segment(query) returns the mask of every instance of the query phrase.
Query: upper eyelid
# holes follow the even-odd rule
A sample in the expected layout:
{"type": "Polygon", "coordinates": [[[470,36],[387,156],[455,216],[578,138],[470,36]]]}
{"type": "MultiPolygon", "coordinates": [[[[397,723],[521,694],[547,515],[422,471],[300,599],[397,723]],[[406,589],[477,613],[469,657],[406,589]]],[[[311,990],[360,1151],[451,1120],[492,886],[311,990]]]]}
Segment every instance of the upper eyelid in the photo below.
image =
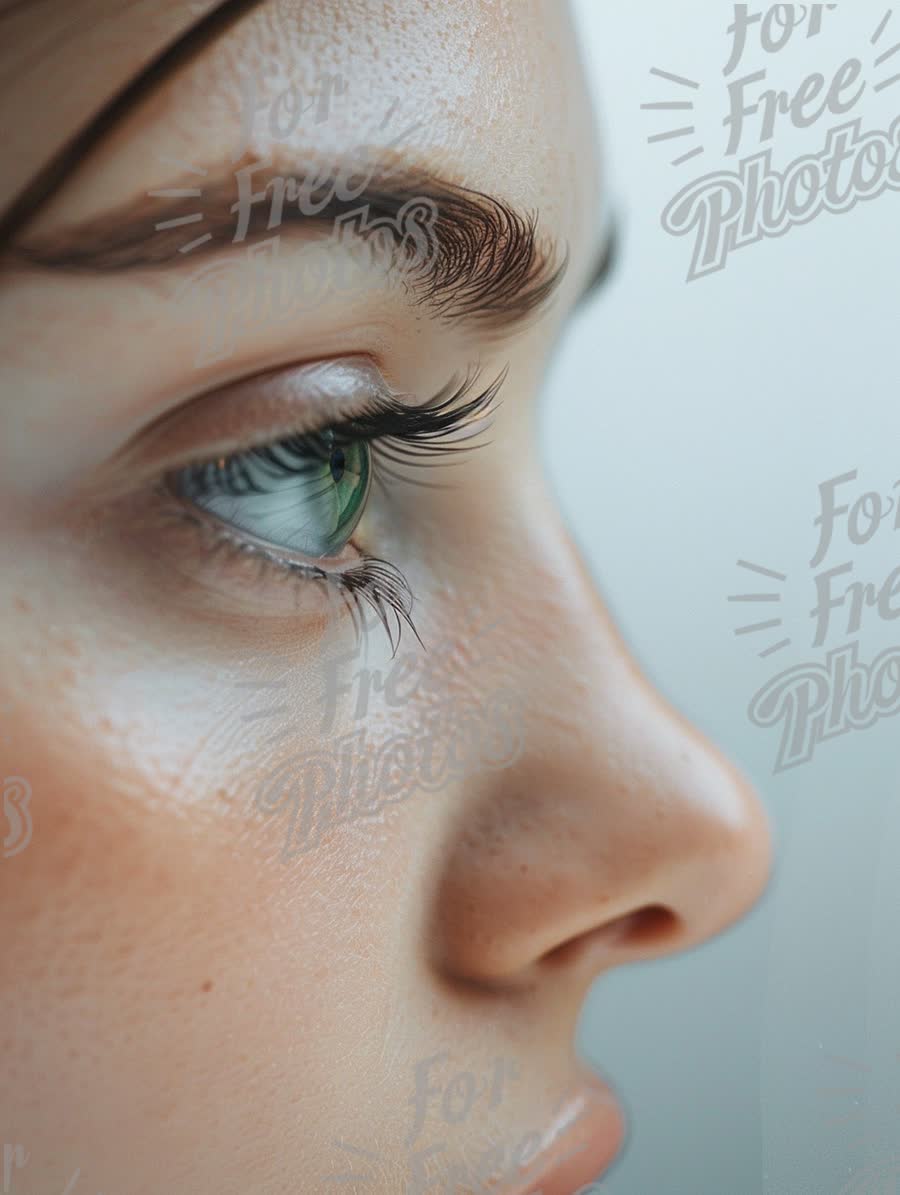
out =
{"type": "MultiPolygon", "coordinates": [[[[384,396],[369,410],[342,420],[330,419],[320,425],[298,432],[294,429],[286,435],[262,437],[243,449],[224,454],[228,459],[237,458],[283,444],[287,439],[313,437],[328,430],[349,440],[366,441],[373,445],[385,442],[392,444],[392,451],[385,454],[393,463],[415,463],[415,457],[448,455],[469,448],[468,442],[480,434],[493,412],[495,402],[507,374],[505,369],[492,383],[478,393],[471,395],[479,376],[478,372],[470,373],[460,385],[449,383],[428,402],[419,406],[405,405],[391,396],[384,396]]],[[[206,468],[219,454],[205,454],[169,471],[206,468]]]]}
{"type": "Polygon", "coordinates": [[[375,361],[362,355],[336,358],[275,369],[247,377],[187,400],[138,431],[117,454],[109,469],[111,474],[121,473],[126,484],[143,466],[151,476],[159,473],[159,459],[165,456],[167,470],[203,462],[217,455],[232,455],[292,434],[312,434],[347,418],[365,395],[389,394],[390,389],[375,361]]]}
{"type": "MultiPolygon", "coordinates": [[[[385,429],[373,426],[366,436],[366,412],[392,402],[402,424],[404,411],[412,413],[447,404],[444,420],[453,422],[453,413],[479,380],[479,371],[470,371],[463,384],[455,387],[453,380],[428,401],[415,401],[412,395],[398,395],[387,382],[377,365],[369,358],[356,356],[331,359],[243,379],[219,391],[209,392],[166,414],[136,435],[109,464],[104,489],[110,498],[116,491],[131,492],[143,473],[148,484],[162,472],[204,465],[219,456],[231,456],[273,443],[292,435],[311,435],[329,428],[346,428],[359,438],[376,439],[385,429]]],[[[485,407],[483,418],[488,418],[506,374],[505,369],[485,391],[467,402],[485,407]]]]}

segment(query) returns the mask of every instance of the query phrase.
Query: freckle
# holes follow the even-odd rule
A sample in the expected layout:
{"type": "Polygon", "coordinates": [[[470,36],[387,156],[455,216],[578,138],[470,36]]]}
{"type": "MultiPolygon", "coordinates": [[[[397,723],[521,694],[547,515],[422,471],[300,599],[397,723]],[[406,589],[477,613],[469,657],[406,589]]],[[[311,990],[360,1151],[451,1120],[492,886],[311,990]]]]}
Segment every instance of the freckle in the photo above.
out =
{"type": "Polygon", "coordinates": [[[20,596],[17,596],[14,603],[17,610],[22,613],[29,614],[32,612],[32,607],[26,599],[20,596]]]}
{"type": "Polygon", "coordinates": [[[205,993],[211,991],[213,987],[213,982],[210,980],[206,980],[202,986],[201,991],[205,993]]]}

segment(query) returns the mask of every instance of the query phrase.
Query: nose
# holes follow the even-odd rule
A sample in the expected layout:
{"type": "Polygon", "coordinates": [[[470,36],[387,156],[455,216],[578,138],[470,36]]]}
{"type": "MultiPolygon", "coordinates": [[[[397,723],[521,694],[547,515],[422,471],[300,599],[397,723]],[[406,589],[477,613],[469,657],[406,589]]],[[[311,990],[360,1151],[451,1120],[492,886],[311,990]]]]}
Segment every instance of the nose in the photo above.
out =
{"type": "Polygon", "coordinates": [[[721,931],[754,904],[768,879],[771,858],[768,820],[754,790],[738,771],[654,689],[631,658],[570,545],[556,538],[556,551],[544,542],[544,573],[507,595],[506,608],[513,613],[495,633],[497,654],[514,660],[522,750],[512,767],[471,777],[442,847],[440,868],[435,875],[429,927],[434,963],[449,976],[474,984],[525,986],[546,975],[580,976],[585,985],[606,968],[686,949],[721,931]]]}

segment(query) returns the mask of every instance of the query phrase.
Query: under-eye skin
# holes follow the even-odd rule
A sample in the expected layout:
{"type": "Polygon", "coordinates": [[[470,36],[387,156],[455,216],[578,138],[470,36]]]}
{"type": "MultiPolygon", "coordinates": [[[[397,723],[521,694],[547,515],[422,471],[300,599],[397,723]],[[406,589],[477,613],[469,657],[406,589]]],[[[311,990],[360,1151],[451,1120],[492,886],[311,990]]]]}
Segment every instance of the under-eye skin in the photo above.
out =
{"type": "Polygon", "coordinates": [[[184,467],[167,475],[164,489],[180,504],[180,513],[210,536],[216,547],[249,555],[302,582],[317,581],[334,585],[355,621],[364,601],[375,610],[396,652],[404,622],[417,635],[411,616],[413,595],[403,575],[391,562],[355,552],[345,564],[353,534],[365,509],[373,484],[415,483],[415,478],[398,475],[396,467],[437,465],[448,456],[480,446],[474,440],[484,430],[506,373],[474,397],[469,397],[478,375],[471,375],[460,385],[450,384],[423,406],[411,406],[387,394],[370,399],[360,412],[320,430],[284,436],[276,441],[184,467]]]}

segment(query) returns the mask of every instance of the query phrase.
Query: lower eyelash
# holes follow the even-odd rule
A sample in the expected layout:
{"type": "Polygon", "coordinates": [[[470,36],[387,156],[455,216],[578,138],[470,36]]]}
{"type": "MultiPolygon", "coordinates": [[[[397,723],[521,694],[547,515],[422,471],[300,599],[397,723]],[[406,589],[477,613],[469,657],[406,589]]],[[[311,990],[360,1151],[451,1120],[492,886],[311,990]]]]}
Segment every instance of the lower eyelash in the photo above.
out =
{"type": "Polygon", "coordinates": [[[424,646],[411,617],[414,596],[406,579],[397,567],[379,557],[363,556],[360,564],[326,579],[335,584],[350,613],[358,636],[362,633],[356,619],[361,612],[363,600],[374,610],[385,630],[392,649],[392,656],[396,655],[404,622],[408,626],[420,644],[424,646]],[[395,641],[391,633],[390,616],[396,621],[397,637],[395,641]]]}
{"type": "Polygon", "coordinates": [[[163,484],[160,495],[167,500],[171,514],[180,522],[187,523],[207,538],[206,548],[212,552],[221,551],[258,560],[264,572],[271,570],[278,577],[324,582],[335,587],[350,614],[358,637],[362,633],[358,619],[362,616],[364,603],[374,610],[387,635],[394,657],[399,646],[403,625],[407,625],[420,643],[423,643],[412,620],[413,593],[405,577],[396,566],[380,558],[362,555],[358,563],[342,570],[329,571],[311,563],[294,560],[240,535],[231,533],[226,523],[204,517],[201,512],[180,503],[172,507],[172,492],[163,484]]]}

